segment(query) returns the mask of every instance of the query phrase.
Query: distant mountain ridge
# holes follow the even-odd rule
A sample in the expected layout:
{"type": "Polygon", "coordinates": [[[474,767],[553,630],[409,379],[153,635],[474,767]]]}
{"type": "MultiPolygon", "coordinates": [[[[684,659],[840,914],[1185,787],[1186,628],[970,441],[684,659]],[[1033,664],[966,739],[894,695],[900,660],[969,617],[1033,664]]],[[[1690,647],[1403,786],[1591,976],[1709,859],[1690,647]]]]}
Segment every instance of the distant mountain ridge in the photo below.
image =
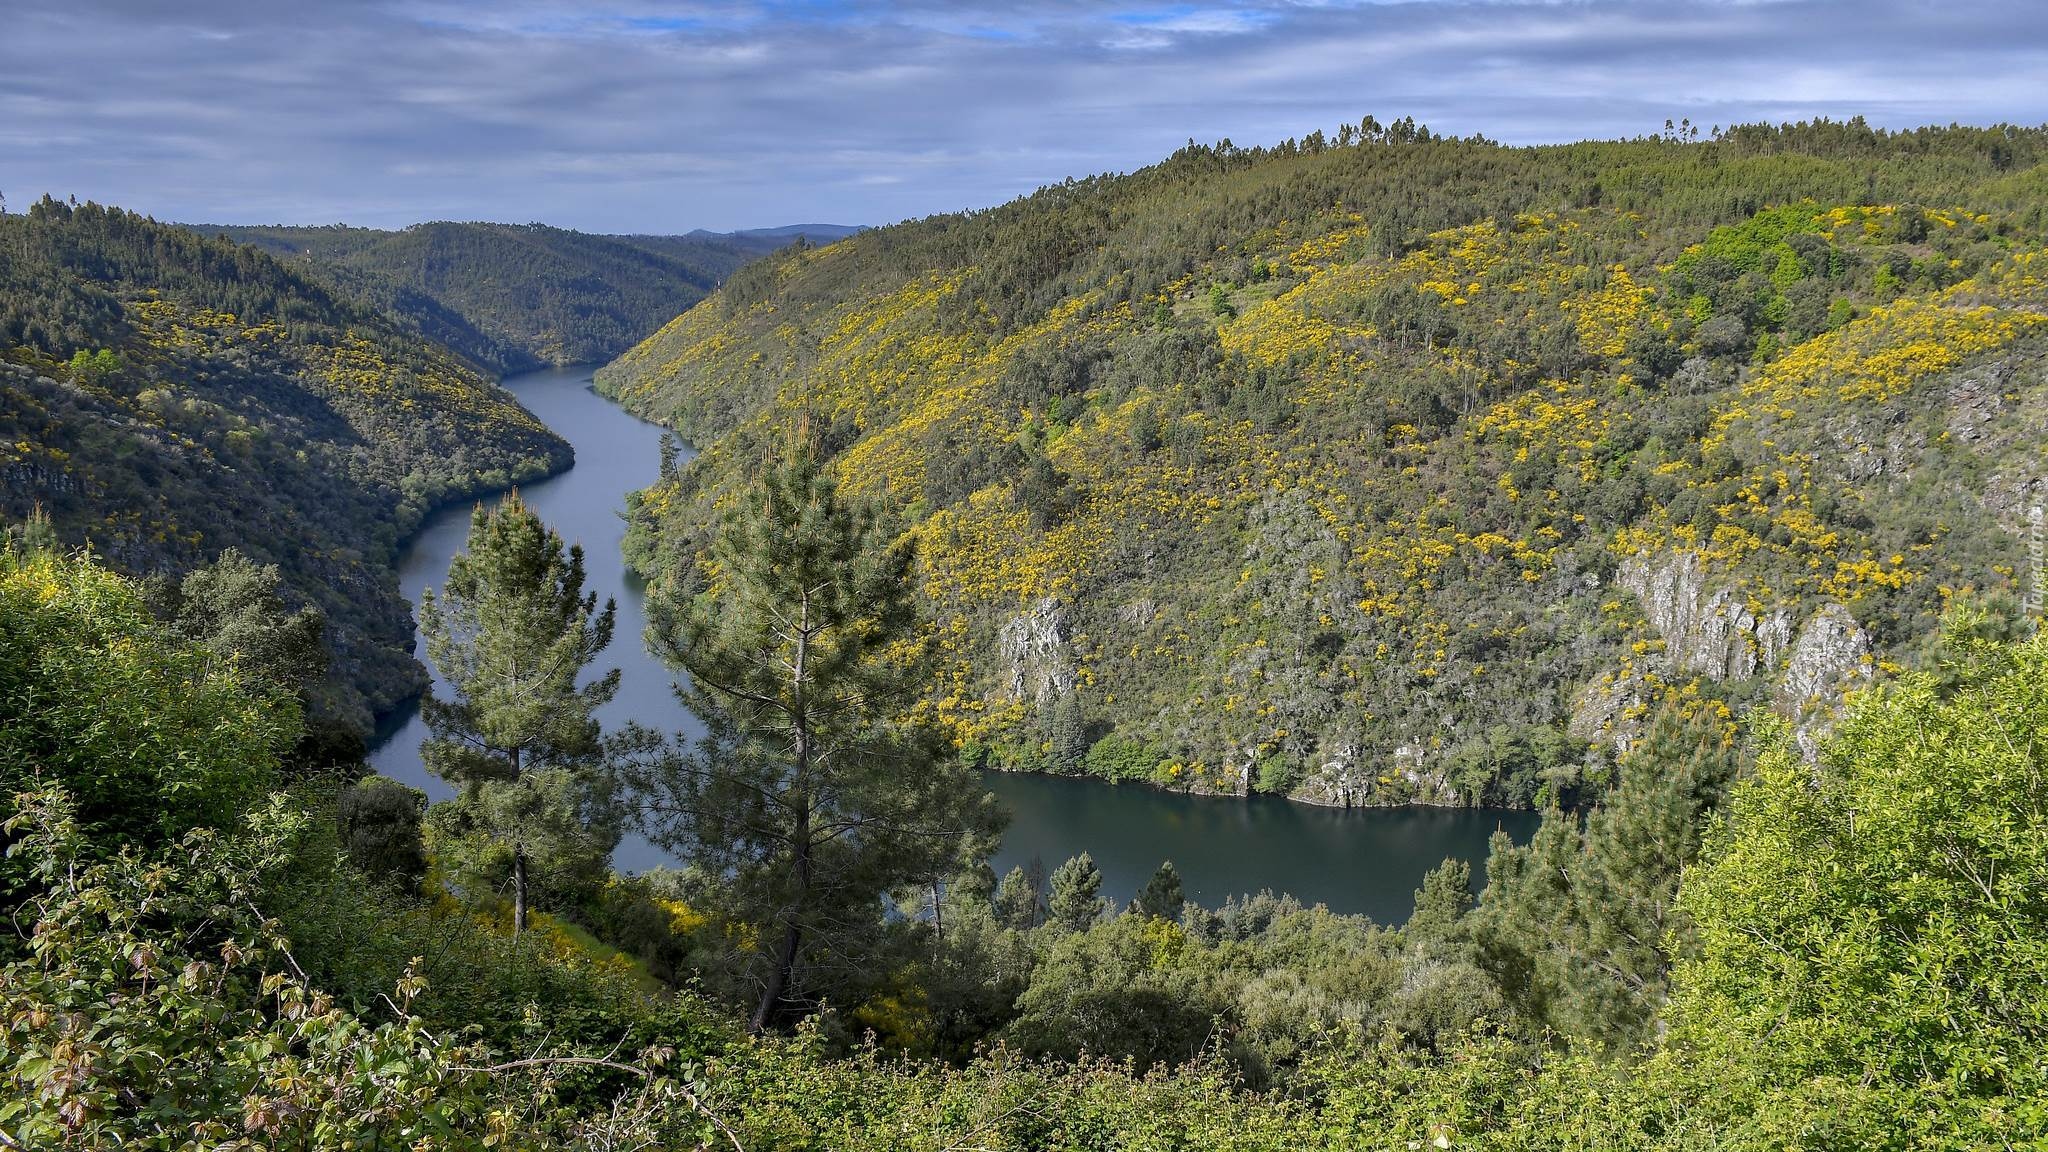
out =
{"type": "Polygon", "coordinates": [[[703,297],[739,267],[782,246],[775,238],[740,236],[605,236],[535,224],[517,225],[480,222],[430,222],[395,231],[344,226],[189,225],[195,231],[259,247],[287,262],[306,267],[415,327],[420,334],[499,374],[612,358],[703,297]]]}
{"type": "Polygon", "coordinates": [[[795,224],[783,226],[743,229],[720,233],[697,228],[684,235],[687,239],[792,240],[800,236],[812,243],[830,243],[867,230],[867,226],[830,224],[795,224]]]}

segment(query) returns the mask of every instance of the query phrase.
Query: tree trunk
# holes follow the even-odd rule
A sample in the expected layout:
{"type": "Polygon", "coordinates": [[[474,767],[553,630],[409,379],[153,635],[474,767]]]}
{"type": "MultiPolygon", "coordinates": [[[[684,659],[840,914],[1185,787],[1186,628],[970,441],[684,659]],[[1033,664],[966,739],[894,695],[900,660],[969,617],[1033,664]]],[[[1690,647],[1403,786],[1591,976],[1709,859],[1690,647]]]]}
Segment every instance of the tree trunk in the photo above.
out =
{"type": "Polygon", "coordinates": [[[527,861],[522,842],[515,842],[513,865],[513,934],[515,941],[523,931],[526,925],[527,891],[527,861]]]}
{"type": "Polygon", "coordinates": [[[790,721],[792,738],[794,827],[791,834],[793,888],[786,908],[787,924],[761,998],[749,1022],[750,1032],[762,1033],[775,1021],[789,985],[801,939],[800,921],[807,903],[811,860],[810,772],[812,751],[805,690],[808,678],[808,641],[811,635],[807,592],[800,601],[794,658],[790,665],[790,694],[786,708],[790,721]]]}
{"type": "Polygon", "coordinates": [[[809,811],[807,805],[800,809],[794,866],[795,890],[787,911],[788,921],[761,999],[749,1022],[749,1031],[759,1034],[775,1023],[780,1013],[781,1002],[788,989],[801,940],[799,920],[807,895],[810,872],[809,811]]]}
{"type": "Polygon", "coordinates": [[[797,950],[800,944],[800,928],[792,919],[786,927],[784,937],[778,948],[776,961],[769,974],[762,996],[749,1022],[749,1032],[756,1034],[763,1033],[775,1022],[783,995],[787,989],[797,950]]]}

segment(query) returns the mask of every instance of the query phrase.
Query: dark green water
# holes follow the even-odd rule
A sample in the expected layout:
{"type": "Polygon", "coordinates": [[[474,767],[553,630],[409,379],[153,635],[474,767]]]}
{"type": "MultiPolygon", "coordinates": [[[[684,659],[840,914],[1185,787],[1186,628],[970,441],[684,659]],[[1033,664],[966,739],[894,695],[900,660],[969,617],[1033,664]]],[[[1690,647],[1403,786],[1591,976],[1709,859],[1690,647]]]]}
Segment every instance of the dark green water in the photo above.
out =
{"type": "MultiPolygon", "coordinates": [[[[1391,923],[1406,919],[1422,875],[1449,855],[1479,862],[1496,827],[1524,841],[1536,825],[1534,813],[1427,809],[1331,810],[1261,796],[1245,800],[1183,796],[1138,786],[1111,787],[1094,781],[992,773],[985,779],[1013,816],[995,863],[999,873],[1038,861],[1048,870],[1085,849],[1093,855],[1105,874],[1105,894],[1126,901],[1164,859],[1175,862],[1189,898],[1212,907],[1231,895],[1268,889],[1391,923]]],[[[660,428],[638,420],[592,391],[588,368],[532,373],[503,382],[527,408],[576,447],[576,465],[566,473],[522,489],[522,496],[565,538],[584,547],[591,589],[619,601],[616,639],[598,666],[623,670],[620,694],[600,717],[610,725],[630,718],[660,728],[695,732],[699,727],[672,695],[670,673],[645,653],[640,641],[645,623],[642,594],[620,559],[625,494],[656,480],[660,428]]],[[[444,509],[427,521],[401,561],[401,585],[409,600],[444,581],[448,563],[467,538],[468,507],[444,509]]],[[[418,753],[425,728],[416,715],[402,717],[370,757],[376,770],[445,798],[450,790],[425,772],[418,753]]],[[[637,872],[668,861],[646,841],[629,837],[614,856],[619,868],[637,872]]]]}
{"type": "Polygon", "coordinates": [[[1448,856],[1472,861],[1476,873],[1497,827],[1524,843],[1533,832],[1539,815],[1523,811],[1417,808],[1343,810],[1315,807],[1264,795],[1240,799],[1188,796],[1129,785],[1112,787],[1086,779],[991,773],[985,779],[1011,812],[1013,822],[994,863],[1000,873],[1037,862],[1048,871],[1070,856],[1088,850],[1104,872],[1106,892],[1128,899],[1165,859],[1174,862],[1188,898],[1211,908],[1231,897],[1268,889],[1343,912],[1364,913],[1383,923],[1405,922],[1424,874],[1448,856]]]}

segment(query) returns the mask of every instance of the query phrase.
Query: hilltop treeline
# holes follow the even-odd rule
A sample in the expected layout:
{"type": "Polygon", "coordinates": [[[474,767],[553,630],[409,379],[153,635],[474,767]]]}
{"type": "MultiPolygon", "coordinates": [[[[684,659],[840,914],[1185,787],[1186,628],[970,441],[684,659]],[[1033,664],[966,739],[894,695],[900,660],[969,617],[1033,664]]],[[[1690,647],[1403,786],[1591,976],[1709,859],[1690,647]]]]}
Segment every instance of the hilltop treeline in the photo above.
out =
{"type": "Polygon", "coordinates": [[[1671,696],[1806,716],[1885,664],[1905,664],[1956,591],[2011,588],[2022,508],[2048,421],[2040,377],[2048,310],[2039,261],[2048,131],[2009,127],[1885,131],[1832,121],[1525,149],[1370,121],[1269,148],[1195,144],[1138,173],[1069,181],[991,210],[916,221],[761,262],[598,375],[600,388],[691,436],[703,454],[634,502],[633,561],[658,577],[684,572],[714,508],[788,426],[806,426],[848,488],[901,507],[955,672],[929,703],[987,763],[1227,792],[1260,789],[1327,803],[1573,803],[1598,794],[1657,702],[1671,696]]]}
{"type": "Polygon", "coordinates": [[[323,611],[334,656],[320,713],[343,728],[367,731],[371,717],[416,692],[424,679],[410,653],[412,625],[394,576],[398,546],[428,509],[448,500],[547,474],[569,465],[570,448],[468,363],[352,298],[260,251],[93,204],[74,206],[46,198],[24,215],[0,216],[0,511],[19,520],[40,508],[66,543],[89,544],[97,555],[130,573],[178,578],[229,548],[283,571],[289,596],[323,611]]]}

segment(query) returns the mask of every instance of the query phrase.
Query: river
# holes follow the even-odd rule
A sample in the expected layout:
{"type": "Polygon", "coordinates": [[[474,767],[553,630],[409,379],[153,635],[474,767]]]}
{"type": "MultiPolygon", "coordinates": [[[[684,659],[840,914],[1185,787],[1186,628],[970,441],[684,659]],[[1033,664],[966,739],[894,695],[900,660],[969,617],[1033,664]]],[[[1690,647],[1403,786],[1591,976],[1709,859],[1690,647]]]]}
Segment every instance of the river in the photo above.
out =
{"type": "MultiPolygon", "coordinates": [[[[993,864],[1000,873],[1036,862],[1049,870],[1070,856],[1088,850],[1103,870],[1105,895],[1127,900],[1164,859],[1180,870],[1188,898],[1213,907],[1231,895],[1268,889],[1389,923],[1405,920],[1424,873],[1450,855],[1480,863],[1496,827],[1525,841],[1537,822],[1535,813],[1454,809],[1321,809],[1269,797],[1238,799],[1182,796],[1142,787],[1035,775],[988,773],[987,783],[1013,817],[993,864]]],[[[521,489],[525,501],[568,540],[584,547],[589,589],[618,601],[617,635],[597,667],[622,669],[621,691],[599,716],[610,727],[629,719],[669,731],[701,730],[671,691],[672,676],[640,644],[645,623],[642,588],[621,561],[624,495],[656,480],[661,429],[630,415],[591,389],[591,368],[539,371],[502,382],[531,412],[575,446],[576,463],[569,471],[521,489]]],[[[444,508],[428,518],[401,558],[401,590],[416,605],[424,588],[442,584],[450,560],[467,538],[469,507],[444,508]]],[[[370,756],[376,771],[445,798],[452,790],[426,772],[418,754],[425,727],[414,711],[397,718],[370,756]]],[[[614,856],[618,868],[637,872],[669,862],[659,850],[639,837],[627,837],[614,856]]]]}

